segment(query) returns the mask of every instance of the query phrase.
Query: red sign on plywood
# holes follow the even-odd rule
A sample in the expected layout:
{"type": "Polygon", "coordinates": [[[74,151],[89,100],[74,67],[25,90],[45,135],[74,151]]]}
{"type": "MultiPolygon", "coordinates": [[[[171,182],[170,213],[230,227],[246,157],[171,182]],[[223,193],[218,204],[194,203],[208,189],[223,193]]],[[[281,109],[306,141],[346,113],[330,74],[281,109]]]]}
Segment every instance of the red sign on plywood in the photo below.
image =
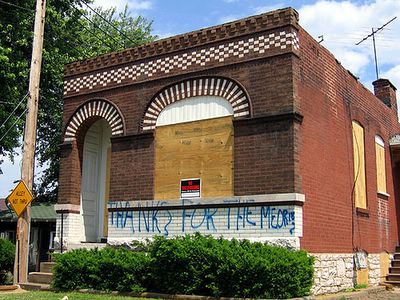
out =
{"type": "Polygon", "coordinates": [[[199,198],[201,195],[201,180],[200,178],[197,178],[193,179],[182,179],[181,182],[181,198],[199,198]]]}

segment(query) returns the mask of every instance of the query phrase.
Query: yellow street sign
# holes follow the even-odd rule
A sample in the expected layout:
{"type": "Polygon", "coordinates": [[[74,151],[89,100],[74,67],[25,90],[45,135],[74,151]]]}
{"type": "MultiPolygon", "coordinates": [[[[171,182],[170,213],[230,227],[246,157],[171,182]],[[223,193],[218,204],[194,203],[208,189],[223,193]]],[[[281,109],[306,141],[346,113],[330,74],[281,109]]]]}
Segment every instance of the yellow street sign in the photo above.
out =
{"type": "Polygon", "coordinates": [[[12,208],[17,215],[18,217],[23,213],[26,208],[31,202],[33,198],[32,194],[30,192],[23,181],[21,179],[19,182],[12,192],[7,198],[12,208]]]}

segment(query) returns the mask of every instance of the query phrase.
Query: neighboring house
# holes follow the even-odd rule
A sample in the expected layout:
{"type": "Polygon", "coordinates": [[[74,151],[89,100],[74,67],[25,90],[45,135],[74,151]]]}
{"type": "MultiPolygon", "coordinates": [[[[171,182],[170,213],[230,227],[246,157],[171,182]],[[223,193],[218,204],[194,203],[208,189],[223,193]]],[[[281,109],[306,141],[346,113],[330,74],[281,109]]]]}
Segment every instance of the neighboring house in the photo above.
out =
{"type": "MultiPolygon", "coordinates": [[[[29,271],[39,271],[39,263],[42,262],[49,261],[50,259],[49,253],[53,251],[54,247],[53,242],[56,230],[56,221],[57,215],[54,210],[54,205],[50,204],[33,204],[31,207],[31,227],[30,234],[29,259],[29,271]]],[[[6,207],[5,199],[0,199],[0,238],[7,239],[15,243],[16,237],[17,215],[6,207]]]]}
{"type": "Polygon", "coordinates": [[[219,236],[268,242],[306,250],[316,257],[314,294],[332,292],[351,287],[356,282],[377,285],[387,273],[390,254],[398,243],[400,135],[394,86],[386,78],[374,81],[375,95],[368,90],[325,49],[300,26],[297,11],[287,8],[161,40],[134,48],[67,65],[65,69],[64,104],[64,139],[61,150],[57,229],[60,229],[62,212],[64,243],[67,248],[99,246],[106,242],[115,244],[162,235],[169,237],[197,232],[219,236]]]}

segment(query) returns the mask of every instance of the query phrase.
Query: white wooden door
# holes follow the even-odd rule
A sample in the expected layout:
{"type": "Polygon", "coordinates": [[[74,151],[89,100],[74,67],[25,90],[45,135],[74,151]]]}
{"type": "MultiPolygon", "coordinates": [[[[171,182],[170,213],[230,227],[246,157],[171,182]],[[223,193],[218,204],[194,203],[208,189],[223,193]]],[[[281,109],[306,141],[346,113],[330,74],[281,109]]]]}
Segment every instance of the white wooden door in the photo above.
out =
{"type": "Polygon", "coordinates": [[[101,124],[97,122],[91,126],[86,135],[84,145],[83,156],[82,179],[81,191],[82,195],[81,204],[81,211],[83,218],[86,241],[91,242],[96,242],[99,236],[98,228],[99,202],[100,190],[99,179],[101,171],[100,166],[101,168],[101,124]]]}

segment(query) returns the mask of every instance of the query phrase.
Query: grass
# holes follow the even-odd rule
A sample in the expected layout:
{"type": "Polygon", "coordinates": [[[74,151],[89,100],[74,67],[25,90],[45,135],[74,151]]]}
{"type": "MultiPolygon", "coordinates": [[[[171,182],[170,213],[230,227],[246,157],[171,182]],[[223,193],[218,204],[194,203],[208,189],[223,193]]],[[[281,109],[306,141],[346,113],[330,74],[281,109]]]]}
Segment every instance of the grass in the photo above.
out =
{"type": "MultiPolygon", "coordinates": [[[[49,300],[61,300],[64,296],[68,296],[68,300],[88,300],[86,299],[95,300],[138,300],[144,298],[138,298],[123,296],[119,296],[108,294],[103,294],[99,295],[79,293],[75,292],[53,292],[33,291],[35,292],[17,293],[0,293],[0,300],[26,300],[24,299],[31,300],[40,300],[44,299],[49,300]]],[[[149,300],[148,298],[145,300],[149,300]]]]}

